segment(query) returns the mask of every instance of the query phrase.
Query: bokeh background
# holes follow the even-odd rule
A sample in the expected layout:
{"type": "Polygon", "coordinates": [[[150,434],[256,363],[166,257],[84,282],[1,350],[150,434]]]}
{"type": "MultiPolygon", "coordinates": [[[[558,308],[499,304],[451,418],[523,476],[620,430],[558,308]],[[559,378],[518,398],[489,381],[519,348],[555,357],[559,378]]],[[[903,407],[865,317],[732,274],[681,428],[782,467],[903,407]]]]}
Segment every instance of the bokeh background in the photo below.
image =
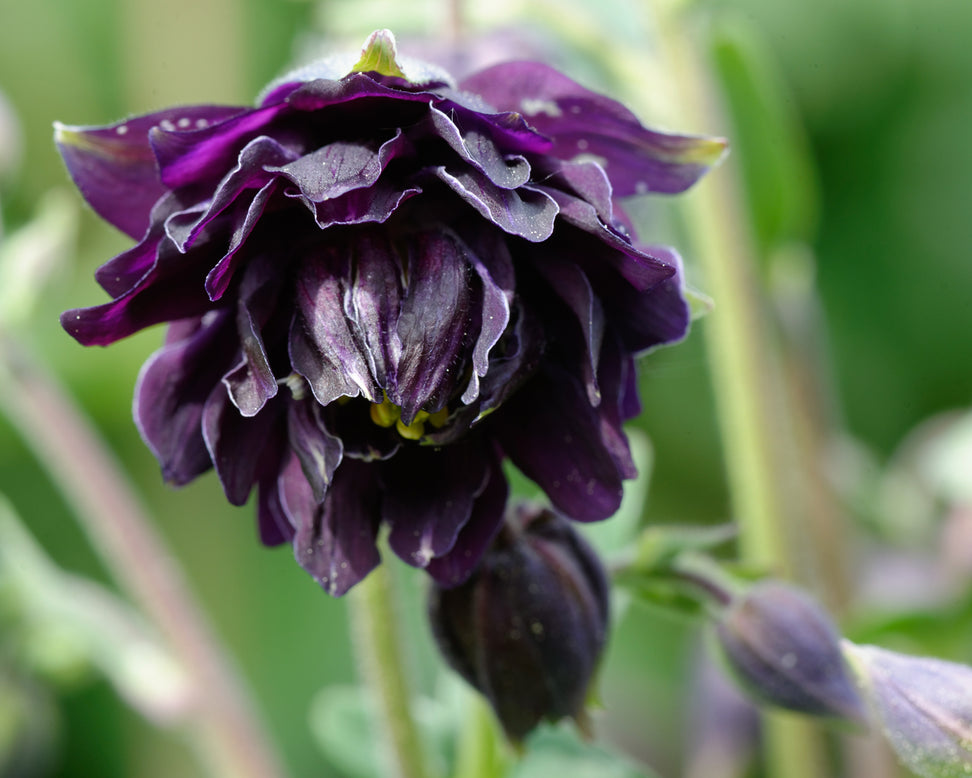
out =
{"type": "MultiPolygon", "coordinates": [[[[965,589],[938,587],[943,532],[954,552],[972,548],[972,533],[962,534],[960,497],[927,489],[910,452],[929,435],[928,419],[968,412],[972,390],[972,3],[962,0],[819,0],[809,3],[772,0],[693,3],[686,16],[724,102],[716,126],[681,126],[677,129],[729,136],[734,154],[715,176],[732,176],[752,223],[761,281],[782,324],[795,309],[813,344],[813,359],[804,363],[826,411],[827,472],[834,480],[860,585],[857,629],[918,650],[972,662],[972,615],[965,589]],[[881,594],[898,597],[893,613],[881,594]]],[[[7,245],[39,214],[58,214],[41,227],[64,244],[35,308],[8,333],[55,373],[93,419],[137,487],[249,684],[294,776],[342,776],[346,771],[322,752],[311,713],[321,689],[354,681],[344,602],[330,599],[295,564],[288,549],[267,550],[257,544],[252,508],[230,508],[212,474],[179,491],[165,487],[130,418],[131,393],[139,366],[162,339],[157,328],[106,349],[82,349],[59,328],[59,311],[105,301],[92,271],[129,242],[79,204],[52,144],[52,121],[95,125],[182,102],[249,103],[267,81],[319,50],[355,48],[377,26],[395,30],[401,50],[417,57],[443,56],[448,13],[440,2],[371,0],[0,0],[0,91],[5,99],[0,135],[0,206],[7,245]]],[[[496,0],[463,12],[468,42],[456,63],[521,56],[544,57],[588,85],[625,98],[647,123],[667,125],[678,112],[679,86],[650,64],[659,42],[651,5],[642,0],[496,0]]],[[[180,732],[153,727],[121,701],[109,683],[55,642],[35,679],[40,699],[33,724],[0,716],[0,734],[39,731],[49,776],[201,776],[180,732]]],[[[683,345],[649,356],[642,365],[645,411],[637,426],[651,437],[655,463],[643,521],[715,524],[731,519],[701,319],[683,345]]],[[[693,694],[689,624],[633,606],[617,627],[603,674],[609,737],[665,775],[681,775],[692,746],[684,724],[693,694]]],[[[8,422],[0,416],[0,489],[51,559],[66,570],[112,585],[60,494],[8,422]]],[[[681,245],[693,286],[706,291],[675,207],[648,199],[634,207],[648,238],[681,245]]],[[[418,687],[430,692],[437,672],[415,591],[405,614],[418,687]]],[[[11,672],[13,650],[0,631],[0,674],[11,672]]],[[[400,570],[404,588],[419,590],[421,576],[400,570]]]]}

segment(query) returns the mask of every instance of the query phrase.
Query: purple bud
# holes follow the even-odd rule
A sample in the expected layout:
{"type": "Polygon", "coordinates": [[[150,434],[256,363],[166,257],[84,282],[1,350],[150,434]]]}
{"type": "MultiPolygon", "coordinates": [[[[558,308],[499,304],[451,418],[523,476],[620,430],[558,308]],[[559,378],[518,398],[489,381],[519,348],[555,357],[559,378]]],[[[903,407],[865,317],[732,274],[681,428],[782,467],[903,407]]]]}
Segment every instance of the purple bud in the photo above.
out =
{"type": "Polygon", "coordinates": [[[608,623],[608,586],[605,572],[590,546],[575,532],[568,520],[548,510],[521,507],[514,512],[470,579],[460,586],[448,589],[436,586],[432,590],[429,613],[437,643],[449,665],[488,699],[510,741],[519,742],[544,719],[554,721],[568,715],[583,724],[585,698],[604,645],[608,623]]]}
{"type": "Polygon", "coordinates": [[[730,666],[746,689],[761,701],[781,708],[819,716],[831,716],[857,721],[864,721],[863,707],[846,667],[840,647],[840,636],[830,619],[817,603],[798,589],[776,582],[763,582],[755,585],[731,603],[717,621],[717,636],[730,666]]]}
{"type": "Polygon", "coordinates": [[[940,778],[969,775],[972,770],[972,668],[938,659],[906,656],[872,646],[858,646],[845,641],[845,649],[884,733],[902,761],[918,775],[940,778]]]}

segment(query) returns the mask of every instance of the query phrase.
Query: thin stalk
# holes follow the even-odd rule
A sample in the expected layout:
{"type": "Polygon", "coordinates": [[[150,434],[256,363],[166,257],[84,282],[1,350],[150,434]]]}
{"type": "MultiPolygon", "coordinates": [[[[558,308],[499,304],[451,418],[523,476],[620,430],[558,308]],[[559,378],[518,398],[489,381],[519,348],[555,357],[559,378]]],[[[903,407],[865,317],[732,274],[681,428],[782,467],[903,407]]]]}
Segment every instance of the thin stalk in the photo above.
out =
{"type": "Polygon", "coordinates": [[[391,760],[391,776],[398,778],[424,778],[428,775],[421,742],[410,708],[405,663],[400,650],[402,643],[399,632],[390,572],[386,564],[381,564],[352,590],[350,608],[356,648],[356,658],[362,679],[372,691],[379,709],[384,732],[384,741],[389,745],[391,760]]]}
{"type": "Polygon", "coordinates": [[[196,747],[212,775],[245,778],[283,778],[284,770],[257,718],[250,699],[229,658],[186,585],[181,569],[141,506],[121,468],[77,406],[45,372],[10,340],[0,340],[0,407],[71,505],[93,548],[121,588],[126,591],[167,642],[192,681],[194,697],[189,713],[196,747]]]}
{"type": "MultiPolygon", "coordinates": [[[[734,516],[739,523],[740,551],[745,562],[794,579],[798,560],[787,539],[788,503],[786,494],[792,474],[787,450],[780,445],[789,432],[791,423],[782,397],[780,377],[762,294],[756,280],[753,242],[748,228],[749,220],[741,204],[744,200],[731,164],[724,166],[685,199],[687,223],[708,291],[717,304],[705,323],[708,357],[713,382],[734,516]]],[[[699,131],[726,126],[708,78],[685,29],[684,9],[660,0],[656,4],[667,75],[673,79],[680,105],[682,126],[699,131]]],[[[786,713],[764,713],[765,773],[776,778],[824,778],[829,774],[823,762],[819,731],[811,723],[786,713]]]]}

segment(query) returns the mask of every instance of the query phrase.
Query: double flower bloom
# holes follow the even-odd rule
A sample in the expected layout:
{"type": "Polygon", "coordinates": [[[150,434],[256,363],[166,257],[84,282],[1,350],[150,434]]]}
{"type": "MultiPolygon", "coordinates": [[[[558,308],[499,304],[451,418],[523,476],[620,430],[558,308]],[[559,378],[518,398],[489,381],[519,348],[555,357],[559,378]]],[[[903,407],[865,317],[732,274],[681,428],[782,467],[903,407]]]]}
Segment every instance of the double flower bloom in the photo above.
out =
{"type": "Polygon", "coordinates": [[[350,74],[299,71],[269,87],[256,108],[199,106],[172,109],[101,128],[58,127],[57,141],[72,177],[94,210],[139,243],[101,267],[97,276],[112,302],[63,314],[63,326],[83,345],[106,345],[155,323],[170,323],[164,346],[144,366],[136,388],[135,420],[170,482],[180,486],[214,466],[230,502],[242,505],[256,486],[260,536],[266,544],[292,542],[298,562],[331,594],[342,594],[380,562],[375,540],[382,524],[388,525],[391,550],[447,587],[465,581],[502,525],[509,490],[502,468],[505,457],[543,488],[557,511],[581,522],[609,517],[619,506],[623,480],[636,474],[621,424],[639,411],[633,357],[649,348],[682,338],[689,324],[677,256],[671,249],[641,245],[616,199],[641,193],[680,193],[723,153],[724,142],[646,130],[627,109],[538,63],[505,63],[455,83],[439,71],[407,76],[398,63],[389,33],[374,33],[350,74]]]}

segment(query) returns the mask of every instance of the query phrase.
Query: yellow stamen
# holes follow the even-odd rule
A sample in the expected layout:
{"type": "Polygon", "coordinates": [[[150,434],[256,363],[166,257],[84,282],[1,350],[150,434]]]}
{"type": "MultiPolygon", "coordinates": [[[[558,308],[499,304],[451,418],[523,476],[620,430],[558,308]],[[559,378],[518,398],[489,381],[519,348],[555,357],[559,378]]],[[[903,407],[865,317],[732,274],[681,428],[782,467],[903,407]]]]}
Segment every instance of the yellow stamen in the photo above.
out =
{"type": "Polygon", "coordinates": [[[428,420],[432,425],[434,427],[438,429],[443,427],[448,421],[449,412],[447,407],[443,407],[438,411],[428,416],[428,420]]]}
{"type": "Polygon", "coordinates": [[[401,436],[409,440],[418,440],[424,435],[424,421],[418,417],[424,412],[420,411],[416,418],[411,424],[407,425],[403,424],[400,418],[396,422],[396,429],[401,436]]]}
{"type": "Polygon", "coordinates": [[[373,422],[377,425],[386,428],[393,426],[399,421],[400,413],[400,409],[386,398],[380,403],[373,403],[370,407],[370,415],[373,422]]]}

